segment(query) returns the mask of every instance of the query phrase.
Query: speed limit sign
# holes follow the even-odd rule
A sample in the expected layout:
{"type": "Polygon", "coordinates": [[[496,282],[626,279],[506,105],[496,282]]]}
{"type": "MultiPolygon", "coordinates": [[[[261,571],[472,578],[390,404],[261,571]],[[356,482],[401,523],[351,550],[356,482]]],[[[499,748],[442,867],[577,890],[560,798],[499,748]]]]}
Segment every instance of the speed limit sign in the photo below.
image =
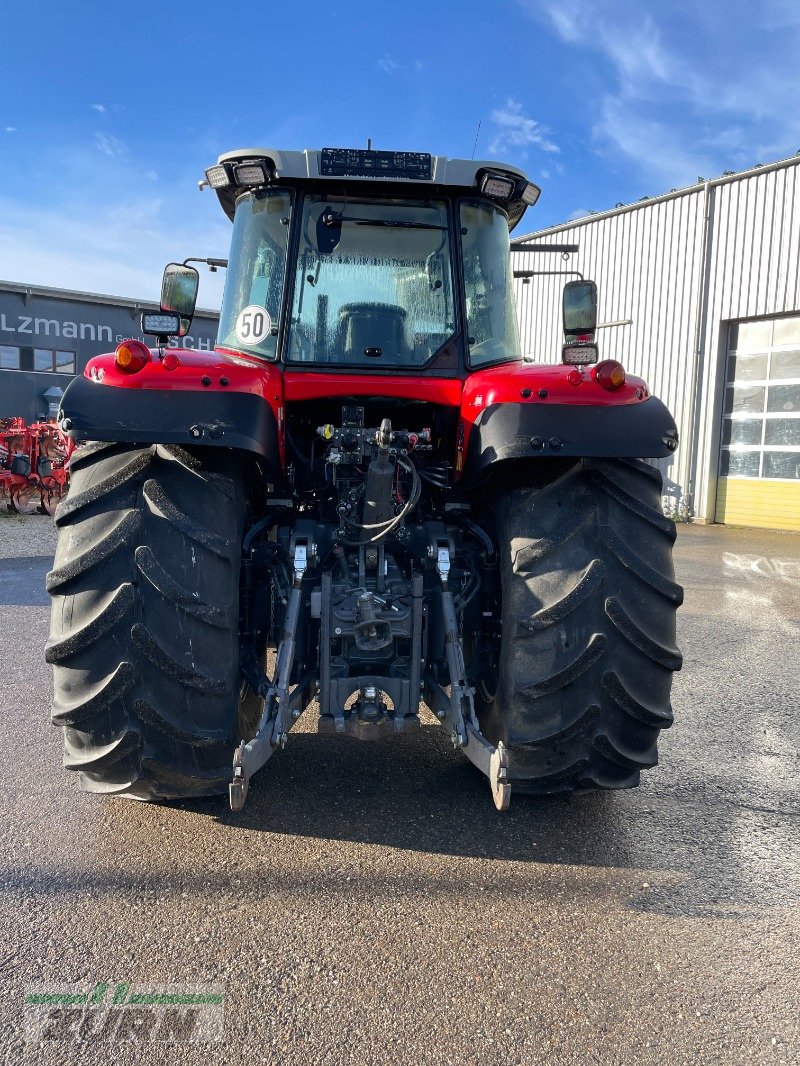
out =
{"type": "Polygon", "coordinates": [[[271,317],[265,308],[255,305],[248,305],[240,311],[235,324],[235,334],[238,341],[249,346],[258,345],[271,333],[272,327],[271,317]]]}

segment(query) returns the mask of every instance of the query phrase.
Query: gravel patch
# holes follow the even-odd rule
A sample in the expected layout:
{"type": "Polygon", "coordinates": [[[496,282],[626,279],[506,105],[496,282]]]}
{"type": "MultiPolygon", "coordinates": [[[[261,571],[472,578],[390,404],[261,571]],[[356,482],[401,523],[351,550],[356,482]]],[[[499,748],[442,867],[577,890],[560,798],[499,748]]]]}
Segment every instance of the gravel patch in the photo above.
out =
{"type": "Polygon", "coordinates": [[[53,520],[50,516],[37,514],[29,515],[20,515],[0,510],[0,558],[15,558],[48,555],[52,556],[55,551],[57,533],[53,520]]]}

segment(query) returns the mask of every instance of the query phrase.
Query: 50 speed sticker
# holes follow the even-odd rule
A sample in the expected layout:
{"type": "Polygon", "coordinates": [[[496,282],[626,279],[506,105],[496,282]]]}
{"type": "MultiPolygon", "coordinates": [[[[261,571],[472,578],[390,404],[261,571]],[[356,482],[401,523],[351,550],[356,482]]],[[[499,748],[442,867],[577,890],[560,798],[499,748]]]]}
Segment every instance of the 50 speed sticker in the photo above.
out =
{"type": "Polygon", "coordinates": [[[257,305],[248,305],[240,311],[235,324],[235,336],[240,343],[252,346],[261,343],[267,336],[271,334],[272,326],[271,318],[266,309],[257,305]]]}

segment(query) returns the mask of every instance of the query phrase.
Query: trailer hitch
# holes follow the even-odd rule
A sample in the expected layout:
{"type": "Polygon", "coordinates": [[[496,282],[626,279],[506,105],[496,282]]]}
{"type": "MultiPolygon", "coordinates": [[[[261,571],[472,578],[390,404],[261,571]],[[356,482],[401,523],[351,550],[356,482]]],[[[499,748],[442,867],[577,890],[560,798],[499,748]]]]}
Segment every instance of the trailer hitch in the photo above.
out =
{"type": "Polygon", "coordinates": [[[302,602],[302,585],[312,551],[307,541],[298,539],[293,548],[293,579],[285,614],[282,637],[277,650],[275,670],[273,680],[259,695],[263,695],[262,713],[256,734],[249,742],[240,744],[233,757],[233,777],[229,787],[229,802],[232,811],[242,811],[247,796],[250,779],[268,760],[277,749],[285,746],[291,724],[302,715],[308,684],[298,684],[290,693],[290,682],[296,647],[296,637],[302,602]]]}
{"type": "Polygon", "coordinates": [[[451,563],[451,545],[445,540],[437,540],[431,544],[431,555],[435,556],[437,573],[440,579],[445,633],[445,648],[450,678],[450,695],[430,676],[426,677],[428,701],[442,725],[450,729],[452,741],[489,780],[495,805],[498,810],[508,810],[511,796],[511,784],[508,777],[508,752],[502,741],[495,748],[482,733],[474,709],[474,690],[468,685],[462,643],[458,628],[457,615],[449,582],[451,563]]]}
{"type": "MultiPolygon", "coordinates": [[[[307,703],[312,681],[306,678],[289,691],[295,654],[297,632],[303,601],[303,580],[314,551],[313,545],[299,537],[292,542],[293,578],[285,613],[282,636],[277,650],[275,671],[271,682],[264,678],[258,693],[263,697],[263,709],[256,735],[248,742],[240,744],[233,757],[233,776],[229,786],[229,806],[235,813],[242,810],[247,796],[250,780],[278,748],[285,746],[291,724],[300,717],[307,703]]],[[[495,805],[498,810],[506,810],[510,804],[511,784],[508,778],[508,752],[501,741],[495,748],[481,732],[474,707],[474,692],[467,681],[463,649],[449,578],[451,566],[452,544],[444,537],[433,542],[430,549],[440,581],[445,634],[445,647],[450,683],[450,694],[429,674],[425,679],[426,699],[442,725],[449,729],[453,743],[489,780],[495,805]]]]}

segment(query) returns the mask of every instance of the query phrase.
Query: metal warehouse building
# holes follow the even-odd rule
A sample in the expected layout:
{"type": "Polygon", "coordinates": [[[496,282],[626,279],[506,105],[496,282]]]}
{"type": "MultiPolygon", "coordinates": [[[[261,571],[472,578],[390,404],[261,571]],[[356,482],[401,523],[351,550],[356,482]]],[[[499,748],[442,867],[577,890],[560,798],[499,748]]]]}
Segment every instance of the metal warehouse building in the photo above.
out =
{"type": "MultiPolygon", "coordinates": [[[[566,263],[557,254],[516,252],[513,266],[520,270],[578,271],[599,284],[600,358],[618,358],[631,373],[640,374],[673,411],[682,437],[677,455],[658,463],[665,474],[665,492],[676,511],[681,505],[699,520],[800,530],[800,157],[729,175],[532,234],[518,240],[580,245],[566,263]]],[[[558,361],[561,342],[560,293],[567,276],[551,275],[516,281],[523,351],[544,362],[558,361]]]]}
{"type": "MultiPolygon", "coordinates": [[[[72,377],[82,372],[88,360],[94,355],[112,350],[123,339],[140,338],[139,321],[140,311],[153,309],[153,304],[107,296],[0,281],[0,419],[19,416],[29,422],[55,415],[60,397],[72,377]]],[[[216,338],[218,314],[210,311],[198,311],[192,325],[192,334],[179,342],[185,346],[208,350],[213,349],[216,338]]]]}

